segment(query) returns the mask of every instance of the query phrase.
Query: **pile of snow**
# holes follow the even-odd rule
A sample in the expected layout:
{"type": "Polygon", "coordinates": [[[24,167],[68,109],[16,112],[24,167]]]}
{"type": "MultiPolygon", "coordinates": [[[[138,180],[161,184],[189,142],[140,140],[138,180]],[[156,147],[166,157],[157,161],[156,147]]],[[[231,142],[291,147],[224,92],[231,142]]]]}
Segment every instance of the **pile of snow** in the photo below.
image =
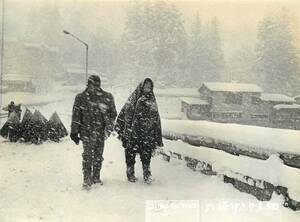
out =
{"type": "Polygon", "coordinates": [[[252,147],[258,152],[262,152],[271,154],[281,152],[287,153],[300,154],[299,140],[300,136],[300,131],[284,129],[278,129],[254,126],[234,124],[228,124],[205,121],[176,120],[162,120],[162,126],[163,132],[168,133],[172,133],[185,135],[189,135],[195,137],[207,137],[216,139],[245,146],[252,147]]]}
{"type": "Polygon", "coordinates": [[[289,167],[283,164],[281,159],[276,155],[272,155],[266,160],[262,160],[251,158],[244,156],[237,156],[229,154],[228,153],[213,149],[209,149],[206,147],[195,147],[185,143],[181,141],[165,141],[164,143],[166,147],[165,150],[173,152],[195,159],[206,162],[212,166],[212,170],[220,174],[224,174],[228,176],[232,176],[235,178],[239,177],[238,173],[244,176],[249,176],[255,179],[262,180],[271,183],[276,186],[278,185],[286,187],[289,189],[289,193],[291,197],[299,201],[300,199],[300,189],[299,185],[300,177],[300,170],[298,169],[289,167]]]}

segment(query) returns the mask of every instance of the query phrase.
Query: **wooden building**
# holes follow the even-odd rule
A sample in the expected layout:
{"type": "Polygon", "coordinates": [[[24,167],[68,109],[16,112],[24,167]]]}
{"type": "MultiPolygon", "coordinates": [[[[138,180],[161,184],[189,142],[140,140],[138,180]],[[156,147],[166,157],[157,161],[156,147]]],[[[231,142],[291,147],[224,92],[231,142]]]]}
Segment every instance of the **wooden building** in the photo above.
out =
{"type": "Polygon", "coordinates": [[[5,74],[3,77],[2,82],[3,80],[3,91],[4,93],[9,92],[28,92],[32,93],[36,92],[36,86],[34,83],[34,77],[30,75],[16,74],[5,74]]]}
{"type": "Polygon", "coordinates": [[[260,96],[263,91],[261,88],[254,84],[236,83],[207,82],[206,82],[199,88],[200,98],[208,102],[210,107],[209,112],[210,119],[215,121],[226,122],[243,122],[251,120],[251,115],[254,111],[255,107],[252,106],[253,101],[260,97],[260,96]]]}
{"type": "Polygon", "coordinates": [[[300,105],[296,104],[296,99],[282,94],[266,93],[258,86],[254,84],[238,83],[206,82],[198,89],[199,95],[198,97],[180,97],[181,105],[181,111],[185,114],[188,119],[195,120],[209,120],[219,122],[240,123],[245,124],[275,127],[280,127],[297,129],[300,128],[300,105]]]}

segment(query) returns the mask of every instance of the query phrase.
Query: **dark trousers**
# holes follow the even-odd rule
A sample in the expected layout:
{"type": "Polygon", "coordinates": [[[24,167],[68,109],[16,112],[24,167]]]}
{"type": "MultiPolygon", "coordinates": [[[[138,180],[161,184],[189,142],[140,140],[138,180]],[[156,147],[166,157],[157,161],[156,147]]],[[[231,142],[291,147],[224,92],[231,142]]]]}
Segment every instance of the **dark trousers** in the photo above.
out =
{"type": "Polygon", "coordinates": [[[103,156],[104,146],[104,139],[105,138],[101,139],[90,138],[83,141],[83,149],[82,158],[83,156],[82,167],[83,171],[84,181],[92,181],[99,180],[100,178],[100,172],[103,160],[104,160],[103,156]]]}
{"type": "Polygon", "coordinates": [[[125,153],[126,165],[129,166],[133,166],[135,163],[135,159],[137,154],[141,155],[140,156],[141,162],[144,164],[150,165],[151,159],[151,149],[135,149],[127,148],[125,149],[125,153]]]}
{"type": "Polygon", "coordinates": [[[151,148],[147,149],[138,149],[126,148],[125,151],[125,156],[127,168],[127,177],[129,178],[133,176],[134,176],[134,170],[135,158],[138,153],[139,155],[142,163],[144,179],[149,177],[150,176],[151,176],[150,166],[151,158],[151,148]]]}

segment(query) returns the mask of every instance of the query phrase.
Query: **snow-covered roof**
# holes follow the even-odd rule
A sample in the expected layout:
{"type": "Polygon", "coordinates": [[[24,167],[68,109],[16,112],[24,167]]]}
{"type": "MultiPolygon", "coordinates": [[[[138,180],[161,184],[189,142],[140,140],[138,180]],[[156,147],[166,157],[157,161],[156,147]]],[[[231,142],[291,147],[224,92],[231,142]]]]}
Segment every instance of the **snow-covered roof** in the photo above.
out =
{"type": "Polygon", "coordinates": [[[264,101],[281,102],[295,102],[295,100],[291,97],[287,96],[283,94],[279,94],[267,93],[263,93],[260,98],[262,98],[260,99],[264,101]]]}
{"type": "Polygon", "coordinates": [[[203,85],[207,87],[209,90],[214,91],[233,92],[251,92],[260,93],[264,91],[258,86],[254,84],[240,83],[222,82],[204,82],[203,85]]]}
{"type": "Polygon", "coordinates": [[[298,95],[292,98],[296,99],[294,100],[299,99],[300,99],[300,95],[298,95]]]}
{"type": "Polygon", "coordinates": [[[275,105],[274,108],[275,109],[277,110],[282,109],[299,109],[300,111],[300,105],[298,104],[277,104],[279,105],[275,105]]]}
{"type": "Polygon", "coordinates": [[[155,88],[154,90],[156,95],[159,96],[179,97],[200,97],[200,95],[197,88],[171,88],[161,89],[155,88]]]}
{"type": "Polygon", "coordinates": [[[3,81],[30,81],[34,79],[34,77],[30,75],[14,74],[7,74],[3,75],[3,81]]]}
{"type": "Polygon", "coordinates": [[[206,101],[199,98],[189,97],[180,97],[180,100],[190,105],[208,105],[210,104],[206,101]]]}

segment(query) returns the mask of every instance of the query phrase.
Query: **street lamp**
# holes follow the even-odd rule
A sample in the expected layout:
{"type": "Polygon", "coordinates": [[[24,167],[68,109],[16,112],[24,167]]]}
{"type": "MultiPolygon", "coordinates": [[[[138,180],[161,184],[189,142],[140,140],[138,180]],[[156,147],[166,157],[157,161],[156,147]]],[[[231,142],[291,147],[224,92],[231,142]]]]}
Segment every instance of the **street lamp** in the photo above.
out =
{"type": "Polygon", "coordinates": [[[64,30],[63,31],[64,34],[72,36],[74,38],[80,42],[85,45],[86,49],[86,68],[85,66],[86,70],[86,82],[88,78],[88,44],[82,40],[78,37],[68,31],[64,30]]]}

